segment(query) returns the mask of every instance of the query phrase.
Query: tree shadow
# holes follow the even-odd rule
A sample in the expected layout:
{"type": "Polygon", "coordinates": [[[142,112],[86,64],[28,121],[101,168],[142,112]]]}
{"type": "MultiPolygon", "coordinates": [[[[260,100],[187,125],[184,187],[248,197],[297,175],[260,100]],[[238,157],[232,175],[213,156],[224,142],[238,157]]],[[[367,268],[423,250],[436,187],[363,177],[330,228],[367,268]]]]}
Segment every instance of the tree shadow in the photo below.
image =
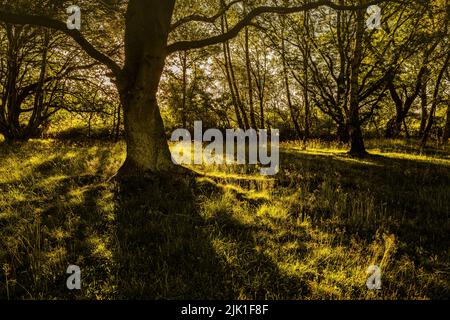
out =
{"type": "MultiPolygon", "coordinates": [[[[375,233],[377,228],[384,227],[384,231],[396,233],[400,239],[407,243],[423,247],[433,251],[440,251],[444,247],[450,245],[448,234],[450,227],[448,216],[450,209],[449,184],[450,178],[450,166],[444,162],[423,160],[418,158],[404,157],[394,157],[370,154],[363,158],[354,158],[342,153],[312,153],[293,150],[289,150],[282,153],[282,168],[295,174],[283,174],[277,179],[278,187],[294,188],[305,185],[311,195],[320,193],[325,183],[330,192],[341,192],[340,196],[349,195],[349,205],[358,201],[373,199],[373,219],[369,219],[365,222],[362,216],[359,220],[361,223],[352,225],[349,217],[339,217],[342,222],[353,228],[355,233],[368,236],[375,233]]],[[[324,225],[320,216],[317,226],[324,225]]],[[[323,212],[319,214],[333,215],[333,212],[323,212]]],[[[415,246],[411,246],[411,250],[415,250],[415,246]]],[[[331,218],[325,215],[325,219],[331,218]]]]}
{"type": "Polygon", "coordinates": [[[114,259],[118,267],[118,298],[123,299],[162,299],[207,298],[209,290],[215,285],[220,286],[220,277],[216,280],[206,277],[214,273],[225,274],[227,270],[216,268],[217,261],[214,261],[214,253],[201,229],[202,225],[201,217],[196,213],[195,202],[188,181],[180,177],[176,179],[169,176],[156,176],[137,179],[118,180],[115,190],[116,234],[116,241],[114,259]]]}
{"type": "MultiPolygon", "coordinates": [[[[74,299],[96,295],[96,290],[104,280],[104,274],[108,267],[105,259],[97,257],[92,239],[98,239],[101,247],[108,231],[108,220],[102,207],[103,196],[107,189],[99,172],[91,174],[76,171],[82,169],[77,163],[84,160],[81,154],[73,158],[65,158],[63,150],[56,155],[38,163],[33,163],[29,174],[0,184],[0,190],[12,195],[7,202],[0,203],[0,213],[6,212],[0,216],[0,233],[2,238],[0,242],[0,264],[9,265],[12,281],[9,290],[10,297],[33,299],[45,297],[50,298],[74,299]],[[69,264],[75,264],[82,267],[85,284],[90,283],[84,292],[69,291],[66,286],[67,276],[65,272],[69,264]]],[[[105,154],[97,154],[99,161],[99,170],[106,165],[105,154]]],[[[3,274],[0,274],[0,283],[4,284],[3,274]]],[[[0,286],[0,296],[4,294],[2,286],[0,286]]]]}
{"type": "MultiPolygon", "coordinates": [[[[191,178],[163,175],[133,180],[105,182],[101,173],[102,167],[107,165],[106,154],[97,154],[99,168],[91,174],[83,174],[83,168],[71,164],[85,160],[83,154],[69,159],[60,154],[33,165],[33,176],[20,178],[0,185],[0,189],[26,190],[26,198],[12,199],[6,204],[13,214],[1,220],[2,234],[17,240],[17,253],[2,251],[3,262],[11,266],[14,280],[21,285],[9,288],[11,296],[17,298],[32,298],[47,297],[67,299],[91,299],[97,297],[123,299],[236,299],[240,297],[260,298],[281,297],[286,298],[299,297],[306,292],[306,285],[301,279],[285,275],[270,257],[256,249],[257,243],[255,234],[260,230],[240,224],[229,212],[220,217],[208,219],[201,215],[200,198],[224,192],[214,184],[202,184],[191,178]],[[66,285],[67,276],[65,272],[69,264],[80,265],[82,272],[82,291],[68,291],[66,285]],[[232,264],[214,245],[214,240],[219,232],[224,239],[234,243],[239,264],[232,264]]],[[[0,274],[0,282],[5,278],[0,274]]]]}
{"type": "Polygon", "coordinates": [[[117,218],[116,245],[115,259],[119,266],[118,277],[118,296],[122,299],[236,299],[243,296],[258,299],[266,299],[269,291],[279,297],[290,298],[305,291],[306,285],[298,278],[285,276],[273,261],[263,253],[257,252],[255,239],[252,235],[255,231],[239,223],[228,213],[208,220],[201,216],[196,192],[203,194],[207,191],[211,194],[222,191],[211,185],[198,184],[195,180],[169,176],[156,176],[151,178],[119,182],[116,190],[117,218]],[[212,242],[212,235],[217,233],[234,242],[238,251],[237,256],[241,259],[242,265],[234,265],[221,256],[212,242]]]}
{"type": "MultiPolygon", "coordinates": [[[[301,241],[306,239],[306,233],[304,229],[298,227],[294,227],[292,221],[283,221],[283,233],[277,234],[277,230],[266,225],[250,224],[245,224],[238,220],[229,212],[219,212],[207,221],[216,227],[216,234],[220,234],[221,241],[233,244],[236,250],[234,263],[228,265],[232,276],[230,280],[239,287],[240,296],[255,300],[278,299],[285,300],[302,299],[308,295],[310,291],[308,279],[283,272],[277,263],[278,258],[269,256],[262,248],[267,247],[267,241],[273,242],[277,248],[271,254],[277,256],[284,245],[295,242],[297,246],[289,253],[299,260],[304,259],[307,255],[307,248],[301,241]]],[[[276,219],[264,217],[275,225],[281,222],[276,219]]],[[[222,261],[226,260],[222,256],[222,261]]]]}

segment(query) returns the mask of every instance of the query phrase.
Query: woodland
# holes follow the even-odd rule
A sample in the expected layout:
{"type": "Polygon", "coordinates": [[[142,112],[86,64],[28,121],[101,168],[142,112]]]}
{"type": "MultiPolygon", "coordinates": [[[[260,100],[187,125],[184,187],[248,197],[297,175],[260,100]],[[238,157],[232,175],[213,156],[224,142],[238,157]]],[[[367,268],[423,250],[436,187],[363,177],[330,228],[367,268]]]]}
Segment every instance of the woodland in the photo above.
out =
{"type": "Polygon", "coordinates": [[[4,0],[0,5],[0,300],[90,299],[234,299],[245,300],[376,299],[448,299],[450,295],[450,47],[450,2],[446,0],[125,0],[4,0]],[[261,164],[177,164],[172,157],[174,142],[169,140],[174,130],[185,129],[192,133],[200,120],[204,129],[279,132],[279,166],[275,175],[261,175],[261,164]],[[66,286],[68,265],[80,266],[82,278],[81,290],[69,290],[66,286]],[[365,284],[374,265],[381,271],[381,288],[373,291],[365,284]]]}

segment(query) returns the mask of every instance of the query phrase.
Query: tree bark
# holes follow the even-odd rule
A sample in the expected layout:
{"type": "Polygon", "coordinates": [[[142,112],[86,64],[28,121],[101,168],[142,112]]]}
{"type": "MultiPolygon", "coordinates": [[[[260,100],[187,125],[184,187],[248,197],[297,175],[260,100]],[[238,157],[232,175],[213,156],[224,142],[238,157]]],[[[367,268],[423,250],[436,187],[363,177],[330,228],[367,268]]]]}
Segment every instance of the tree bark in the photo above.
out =
{"type": "Polygon", "coordinates": [[[144,173],[171,171],[176,167],[172,161],[157,100],[157,93],[160,80],[164,68],[166,57],[166,47],[175,0],[167,0],[163,1],[155,0],[142,1],[138,0],[130,0],[126,16],[125,47],[125,65],[118,83],[120,95],[124,109],[124,119],[127,147],[127,156],[125,162],[119,171],[118,176],[138,175],[144,173]]]}
{"type": "MultiPolygon", "coordinates": [[[[339,141],[343,143],[349,143],[350,137],[349,128],[344,115],[348,112],[348,100],[346,96],[347,88],[349,84],[347,80],[348,67],[348,60],[346,54],[346,48],[344,38],[345,31],[343,27],[343,22],[345,19],[341,11],[337,11],[337,26],[336,30],[337,34],[337,41],[339,57],[339,74],[336,82],[337,90],[337,95],[336,104],[334,108],[335,110],[336,116],[331,118],[338,124],[337,134],[339,141]]],[[[344,0],[339,0],[339,4],[343,4],[344,0]]],[[[331,109],[329,113],[333,113],[331,109]]]]}
{"type": "Polygon", "coordinates": [[[120,132],[122,120],[121,117],[122,110],[122,106],[120,103],[117,107],[117,121],[115,127],[115,132],[114,141],[117,142],[119,141],[120,137],[120,132]]]}

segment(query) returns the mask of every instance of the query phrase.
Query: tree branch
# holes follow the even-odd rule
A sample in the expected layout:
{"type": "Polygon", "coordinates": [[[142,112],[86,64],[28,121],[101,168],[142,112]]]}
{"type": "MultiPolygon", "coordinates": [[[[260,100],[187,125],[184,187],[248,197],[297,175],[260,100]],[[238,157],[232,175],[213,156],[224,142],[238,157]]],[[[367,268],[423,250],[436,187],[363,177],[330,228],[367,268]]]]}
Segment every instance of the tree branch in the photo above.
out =
{"type": "Polygon", "coordinates": [[[98,50],[88,41],[84,37],[79,30],[69,30],[66,24],[60,21],[46,17],[31,15],[16,14],[0,10],[0,21],[18,25],[30,25],[43,27],[57,30],[71,37],[75,42],[79,44],[84,51],[92,58],[108,67],[116,77],[120,74],[121,70],[120,66],[110,58],[98,50]]]}
{"type": "Polygon", "coordinates": [[[291,7],[284,7],[264,6],[258,7],[250,11],[245,17],[226,33],[208,38],[199,40],[183,41],[173,43],[167,47],[168,54],[178,51],[197,49],[216,44],[222,43],[237,36],[242,29],[251,24],[253,19],[261,15],[268,13],[272,13],[282,15],[291,14],[315,9],[322,6],[326,6],[336,10],[349,10],[353,11],[357,10],[385,2],[394,1],[392,0],[377,0],[369,1],[363,5],[339,5],[329,0],[319,0],[314,2],[291,7]]]}
{"type": "Polygon", "coordinates": [[[213,23],[227,12],[233,5],[237,3],[242,2],[242,0],[234,0],[221,9],[220,11],[213,16],[209,17],[207,17],[197,14],[193,14],[185,17],[172,24],[170,30],[172,31],[185,24],[192,22],[196,22],[213,23]]]}

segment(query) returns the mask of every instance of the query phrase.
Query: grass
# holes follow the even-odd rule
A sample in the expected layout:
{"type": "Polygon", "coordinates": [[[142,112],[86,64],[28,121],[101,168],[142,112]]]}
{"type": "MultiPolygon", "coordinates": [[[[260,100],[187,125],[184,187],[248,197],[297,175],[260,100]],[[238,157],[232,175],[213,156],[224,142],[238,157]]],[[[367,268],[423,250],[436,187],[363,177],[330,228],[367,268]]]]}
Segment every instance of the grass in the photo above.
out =
{"type": "Polygon", "coordinates": [[[450,149],[432,147],[425,155],[417,152],[413,145],[402,141],[368,141],[371,156],[361,160],[345,155],[345,146],[317,141],[310,142],[306,149],[294,142],[282,144],[281,172],[273,178],[262,178],[257,171],[250,168],[191,167],[203,175],[194,181],[161,177],[145,181],[107,182],[123,161],[125,145],[102,142],[71,143],[54,140],[37,140],[13,146],[0,145],[0,298],[5,299],[436,299],[450,297],[450,183],[450,149]],[[66,290],[66,268],[71,264],[80,265],[82,272],[82,291],[66,290]],[[382,268],[382,290],[372,291],[366,288],[367,268],[375,263],[382,268]]]}

